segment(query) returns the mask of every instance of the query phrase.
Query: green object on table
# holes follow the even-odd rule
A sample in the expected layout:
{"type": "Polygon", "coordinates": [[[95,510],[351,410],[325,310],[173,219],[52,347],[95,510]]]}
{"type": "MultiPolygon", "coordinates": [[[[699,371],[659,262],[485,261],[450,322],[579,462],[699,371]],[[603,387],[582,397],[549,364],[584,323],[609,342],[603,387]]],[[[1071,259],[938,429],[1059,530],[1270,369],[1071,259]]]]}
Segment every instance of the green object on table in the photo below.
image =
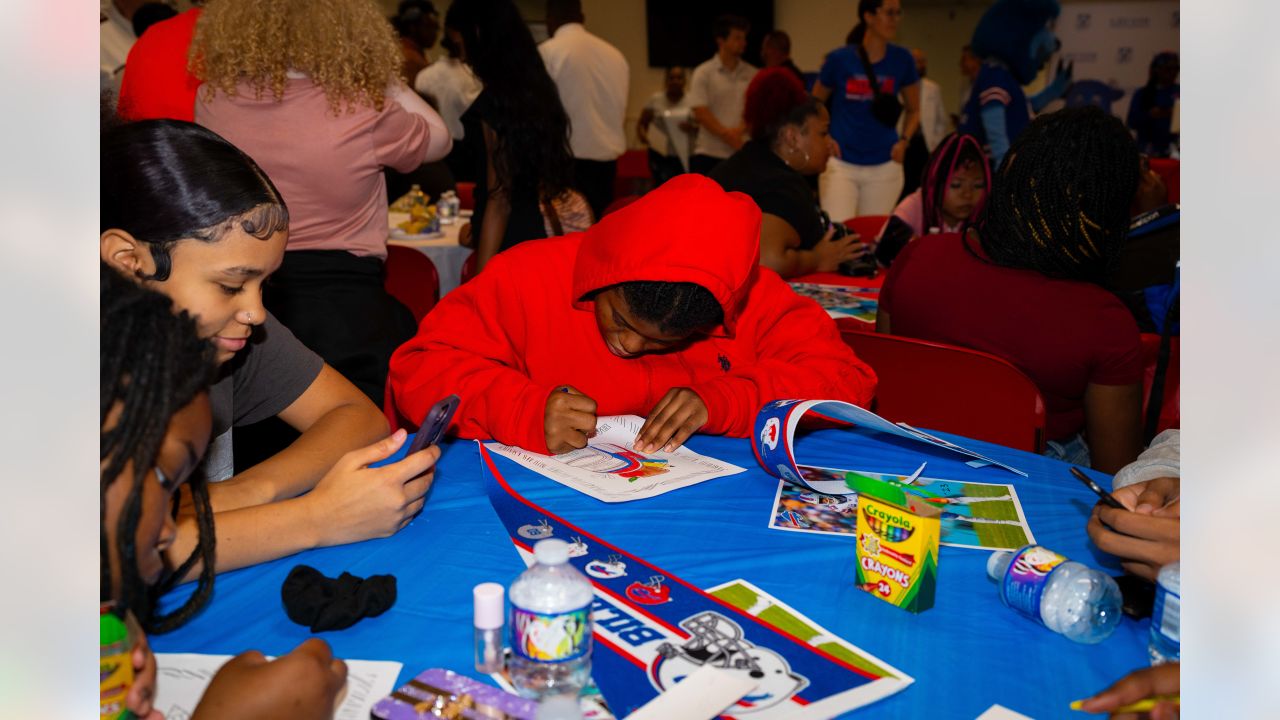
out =
{"type": "Polygon", "coordinates": [[[100,612],[100,720],[134,720],[136,716],[123,706],[133,681],[133,668],[130,656],[131,652],[130,633],[125,621],[113,611],[104,607],[100,612]]]}
{"type": "Polygon", "coordinates": [[[881,480],[852,472],[846,472],[845,477],[846,485],[860,495],[866,495],[904,508],[908,505],[906,494],[900,484],[881,480]]]}

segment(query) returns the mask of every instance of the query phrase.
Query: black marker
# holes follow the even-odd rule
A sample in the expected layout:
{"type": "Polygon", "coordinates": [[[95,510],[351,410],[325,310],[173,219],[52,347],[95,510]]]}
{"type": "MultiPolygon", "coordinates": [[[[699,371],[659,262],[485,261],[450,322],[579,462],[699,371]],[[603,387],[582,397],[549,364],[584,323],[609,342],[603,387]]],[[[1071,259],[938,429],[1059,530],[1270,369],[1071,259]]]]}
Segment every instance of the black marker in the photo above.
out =
{"type": "Polygon", "coordinates": [[[1073,475],[1098,495],[1103,503],[1112,508],[1128,510],[1127,508],[1101,487],[1093,480],[1076,467],[1072,466],[1070,470],[1073,475]]]}

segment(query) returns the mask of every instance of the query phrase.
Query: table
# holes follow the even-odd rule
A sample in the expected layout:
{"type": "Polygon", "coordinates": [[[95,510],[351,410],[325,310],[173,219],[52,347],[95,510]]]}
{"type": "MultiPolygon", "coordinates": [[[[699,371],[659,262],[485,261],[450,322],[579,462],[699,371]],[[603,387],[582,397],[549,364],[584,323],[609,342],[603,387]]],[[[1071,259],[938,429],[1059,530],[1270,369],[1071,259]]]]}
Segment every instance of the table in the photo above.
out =
{"type": "MultiPolygon", "coordinates": [[[[436,267],[440,283],[439,295],[442,297],[459,286],[462,268],[467,258],[472,254],[473,249],[459,245],[459,234],[462,226],[470,220],[471,210],[462,211],[457,221],[448,225],[441,225],[442,237],[419,239],[404,239],[390,238],[387,243],[416,249],[426,255],[436,267]]],[[[388,212],[390,229],[409,218],[407,213],[388,212]]]]}
{"type": "MultiPolygon", "coordinates": [[[[851,539],[785,532],[766,528],[778,481],[756,466],[748,440],[695,435],[690,448],[749,469],[743,474],[715,480],[647,500],[611,506],[577,493],[495,455],[494,462],[515,490],[578,526],[705,589],[741,576],[838,634],[917,678],[913,686],[873,706],[864,716],[974,718],[995,702],[1035,718],[1070,717],[1068,702],[1094,693],[1131,670],[1144,666],[1148,622],[1125,619],[1112,637],[1097,646],[1076,645],[1003,607],[985,573],[987,552],[943,546],[940,552],[936,606],[916,617],[853,589],[854,549],[851,539]]],[[[510,582],[524,567],[487,498],[475,442],[448,442],[423,514],[394,537],[314,551],[218,576],[212,603],[184,628],[151,640],[157,652],[237,653],[254,647],[270,654],[286,652],[311,634],[285,617],[279,588],[292,567],[303,562],[334,578],[345,570],[361,577],[390,572],[398,577],[398,600],[392,609],[344,631],[321,633],[339,657],[403,661],[402,682],[428,667],[444,667],[475,676],[472,666],[471,586],[482,581],[510,582]]],[[[906,474],[927,459],[926,476],[1015,484],[1037,542],[1096,568],[1105,561],[1089,543],[1083,528],[1096,497],[1069,476],[1066,465],[1037,455],[937,433],[1030,473],[1027,479],[993,468],[970,469],[957,455],[863,431],[822,430],[797,438],[796,456],[811,464],[906,474]]],[[[190,583],[166,597],[165,610],[189,596],[190,583]]]]}
{"type": "MultiPolygon", "coordinates": [[[[839,273],[821,272],[790,278],[787,282],[798,283],[808,283],[849,287],[866,288],[867,292],[858,291],[853,293],[858,296],[878,300],[880,290],[886,277],[887,269],[881,268],[873,278],[860,277],[851,277],[839,273]]],[[[875,332],[875,325],[848,317],[833,316],[840,331],[875,332]]]]}

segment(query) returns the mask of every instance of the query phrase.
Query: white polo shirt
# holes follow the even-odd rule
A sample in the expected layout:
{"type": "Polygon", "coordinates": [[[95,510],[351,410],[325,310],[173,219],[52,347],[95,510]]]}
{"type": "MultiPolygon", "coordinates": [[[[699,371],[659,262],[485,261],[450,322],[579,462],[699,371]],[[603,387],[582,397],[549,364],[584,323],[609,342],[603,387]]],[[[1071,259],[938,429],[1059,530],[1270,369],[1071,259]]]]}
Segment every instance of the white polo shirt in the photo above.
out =
{"type": "MultiPolygon", "coordinates": [[[[724,66],[717,54],[697,67],[692,74],[688,103],[691,108],[707,107],[721,125],[730,128],[742,125],[746,89],[758,69],[740,59],[735,67],[731,70],[724,66]]],[[[706,129],[698,133],[694,148],[694,153],[722,159],[727,158],[735,152],[734,148],[706,129]]]]}
{"type": "Polygon", "coordinates": [[[570,146],[575,159],[602,161],[616,160],[627,149],[624,132],[625,114],[629,88],[629,67],[622,53],[604,40],[587,32],[581,23],[569,23],[558,28],[553,37],[542,43],[539,49],[549,74],[557,86],[559,96],[570,121],[570,146]]]}
{"type": "Polygon", "coordinates": [[[482,90],[482,85],[471,70],[458,59],[445,56],[435,61],[419,72],[414,82],[414,88],[419,94],[430,95],[436,99],[438,113],[448,128],[451,136],[455,140],[464,139],[464,130],[460,119],[482,90]]]}

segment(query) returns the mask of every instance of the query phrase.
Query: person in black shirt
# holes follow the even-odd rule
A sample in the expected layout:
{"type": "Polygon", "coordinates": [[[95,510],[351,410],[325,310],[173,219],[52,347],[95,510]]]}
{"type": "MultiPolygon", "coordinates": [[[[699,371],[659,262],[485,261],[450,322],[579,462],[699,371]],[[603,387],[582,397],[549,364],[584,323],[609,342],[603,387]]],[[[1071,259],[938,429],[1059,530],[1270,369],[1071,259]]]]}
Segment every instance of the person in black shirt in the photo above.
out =
{"type": "Polygon", "coordinates": [[[834,238],[834,229],[820,209],[806,177],[821,173],[835,147],[829,135],[829,115],[824,105],[805,93],[794,75],[783,67],[762,69],[747,87],[744,115],[752,139],[710,174],[726,191],[740,191],[754,199],[763,214],[761,229],[761,263],[786,278],[817,272],[834,272],[842,262],[857,258],[868,251],[855,234],[834,238]]]}

